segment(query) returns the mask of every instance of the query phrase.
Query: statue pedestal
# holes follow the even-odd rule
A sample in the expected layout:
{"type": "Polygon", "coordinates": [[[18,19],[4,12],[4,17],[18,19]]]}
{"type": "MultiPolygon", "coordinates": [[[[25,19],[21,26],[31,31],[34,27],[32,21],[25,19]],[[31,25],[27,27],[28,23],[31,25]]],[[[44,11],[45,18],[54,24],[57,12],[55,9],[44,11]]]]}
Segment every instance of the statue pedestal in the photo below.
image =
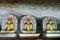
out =
{"type": "Polygon", "coordinates": [[[16,33],[13,32],[15,31],[1,31],[0,33],[0,37],[16,37],[16,33]]]}
{"type": "Polygon", "coordinates": [[[59,32],[58,34],[56,33],[52,33],[54,34],[44,34],[44,37],[51,38],[59,38],[60,36],[59,32]]]}
{"type": "Polygon", "coordinates": [[[20,37],[39,37],[40,33],[22,33],[24,34],[19,34],[20,37]]]}
{"type": "Polygon", "coordinates": [[[51,34],[57,33],[56,34],[60,33],[60,31],[47,31],[48,34],[52,33],[51,34]]]}
{"type": "Polygon", "coordinates": [[[22,33],[36,33],[36,31],[22,31],[22,33]]]}
{"type": "Polygon", "coordinates": [[[15,33],[11,34],[10,33],[8,34],[0,34],[0,37],[16,37],[16,34],[15,33]]]}

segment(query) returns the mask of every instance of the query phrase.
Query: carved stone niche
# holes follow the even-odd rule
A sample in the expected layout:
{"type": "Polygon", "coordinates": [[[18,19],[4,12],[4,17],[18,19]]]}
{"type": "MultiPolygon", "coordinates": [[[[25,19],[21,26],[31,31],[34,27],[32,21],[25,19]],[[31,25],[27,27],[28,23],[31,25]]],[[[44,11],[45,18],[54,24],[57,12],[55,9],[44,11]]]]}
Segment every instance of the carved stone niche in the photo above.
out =
{"type": "Polygon", "coordinates": [[[44,34],[43,35],[44,35],[44,37],[49,37],[49,38],[60,37],[60,31],[56,29],[59,29],[57,28],[57,22],[56,19],[54,17],[46,17],[43,19],[43,31],[44,31],[44,34]],[[50,24],[52,22],[52,24],[50,24]],[[48,24],[48,26],[47,25],[48,24]],[[49,20],[50,20],[50,21],[49,20]],[[50,22],[51,21],[51,22],[50,22]],[[50,23],[49,22],[50,22],[50,23]],[[48,29],[49,28],[49,29],[48,29]],[[52,30],[51,30],[52,29],[52,30]]]}
{"type": "Polygon", "coordinates": [[[36,33],[36,27],[37,27],[36,23],[36,19],[32,16],[25,16],[21,19],[20,23],[21,33],[19,33],[20,37],[35,37],[39,36],[39,33],[36,33]],[[28,25],[28,23],[29,23],[29,24],[28,25]],[[27,26],[28,26],[28,27],[27,28],[27,26]],[[26,28],[26,29],[25,30],[25,28],[26,28]],[[29,31],[29,29],[30,29],[30,30],[29,31]]]}
{"type": "Polygon", "coordinates": [[[0,37],[15,37],[16,36],[17,26],[17,22],[18,24],[17,19],[14,15],[7,15],[3,18],[2,23],[0,34],[0,37]]]}

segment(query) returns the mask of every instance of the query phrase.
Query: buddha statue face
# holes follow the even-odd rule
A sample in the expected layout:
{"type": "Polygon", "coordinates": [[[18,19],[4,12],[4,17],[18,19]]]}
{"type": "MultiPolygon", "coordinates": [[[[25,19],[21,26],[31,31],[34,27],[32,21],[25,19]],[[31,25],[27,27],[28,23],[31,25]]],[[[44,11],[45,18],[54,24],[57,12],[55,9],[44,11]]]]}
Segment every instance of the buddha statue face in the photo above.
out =
{"type": "Polygon", "coordinates": [[[8,24],[11,24],[12,23],[12,19],[10,19],[12,18],[8,19],[8,24]]]}
{"type": "Polygon", "coordinates": [[[48,23],[52,24],[53,22],[51,18],[49,21],[48,19],[48,23]]]}
{"type": "Polygon", "coordinates": [[[27,24],[30,24],[30,19],[28,17],[27,22],[27,24]]]}

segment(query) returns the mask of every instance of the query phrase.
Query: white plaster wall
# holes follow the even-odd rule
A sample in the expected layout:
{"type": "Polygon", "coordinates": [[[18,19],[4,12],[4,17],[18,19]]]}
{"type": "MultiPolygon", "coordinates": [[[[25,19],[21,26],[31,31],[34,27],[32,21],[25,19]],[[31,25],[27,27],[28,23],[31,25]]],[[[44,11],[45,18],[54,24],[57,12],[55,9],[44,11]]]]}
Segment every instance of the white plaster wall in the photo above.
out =
{"type": "MultiPolygon", "coordinates": [[[[60,18],[60,7],[50,6],[42,6],[29,4],[16,4],[15,6],[17,7],[13,8],[9,8],[5,7],[4,6],[3,4],[0,8],[0,14],[6,15],[7,14],[12,13],[18,15],[18,16],[23,15],[32,15],[39,18],[46,16],[50,16],[54,17],[58,19],[60,18]]],[[[9,3],[9,5],[10,5],[10,4],[9,3]]],[[[13,6],[14,6],[14,5],[13,4],[13,6]]]]}

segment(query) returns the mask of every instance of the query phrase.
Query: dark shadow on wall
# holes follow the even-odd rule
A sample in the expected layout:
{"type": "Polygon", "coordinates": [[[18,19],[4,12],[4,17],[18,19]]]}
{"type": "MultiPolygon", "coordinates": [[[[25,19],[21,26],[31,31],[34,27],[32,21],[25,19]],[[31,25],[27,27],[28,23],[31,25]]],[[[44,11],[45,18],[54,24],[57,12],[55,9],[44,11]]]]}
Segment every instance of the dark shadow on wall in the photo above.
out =
{"type": "Polygon", "coordinates": [[[26,4],[32,4],[35,5],[33,4],[40,5],[55,5],[60,4],[60,0],[0,0],[0,2],[11,3],[15,3],[26,4]]]}

